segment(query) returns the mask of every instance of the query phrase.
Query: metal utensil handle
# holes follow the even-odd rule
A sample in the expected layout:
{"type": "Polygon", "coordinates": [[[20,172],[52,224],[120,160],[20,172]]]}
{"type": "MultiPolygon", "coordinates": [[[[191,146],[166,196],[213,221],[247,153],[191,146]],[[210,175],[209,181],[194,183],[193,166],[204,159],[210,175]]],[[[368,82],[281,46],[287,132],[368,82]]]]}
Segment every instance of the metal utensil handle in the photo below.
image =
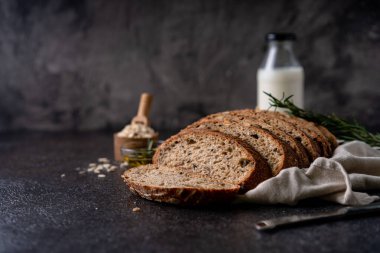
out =
{"type": "Polygon", "coordinates": [[[255,224],[255,228],[258,230],[266,230],[275,228],[279,226],[304,222],[314,220],[326,218],[341,216],[343,215],[347,212],[347,208],[341,208],[341,209],[331,212],[320,214],[316,214],[296,215],[288,216],[277,218],[265,220],[260,221],[255,224]]]}
{"type": "Polygon", "coordinates": [[[282,226],[290,224],[305,222],[313,220],[328,219],[342,217],[340,216],[353,215],[367,213],[378,211],[380,211],[380,202],[375,202],[375,203],[363,206],[349,207],[344,207],[337,210],[331,212],[315,214],[297,215],[287,216],[273,219],[263,220],[256,223],[255,226],[256,229],[261,231],[275,228],[279,226],[282,226]]]}

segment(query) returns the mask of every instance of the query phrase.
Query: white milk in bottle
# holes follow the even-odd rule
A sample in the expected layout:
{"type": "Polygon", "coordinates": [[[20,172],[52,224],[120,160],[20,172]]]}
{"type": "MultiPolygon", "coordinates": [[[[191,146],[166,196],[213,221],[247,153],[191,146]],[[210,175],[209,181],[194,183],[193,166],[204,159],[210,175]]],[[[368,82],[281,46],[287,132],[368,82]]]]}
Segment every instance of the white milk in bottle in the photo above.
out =
{"type": "Polygon", "coordinates": [[[264,92],[272,94],[275,97],[279,99],[293,95],[291,99],[296,106],[303,108],[304,104],[304,72],[302,67],[298,62],[293,52],[293,42],[296,38],[295,34],[283,33],[271,33],[266,36],[268,47],[264,60],[257,73],[257,105],[258,109],[266,110],[269,109],[274,110],[275,108],[270,108],[270,104],[269,97],[264,92]]]}

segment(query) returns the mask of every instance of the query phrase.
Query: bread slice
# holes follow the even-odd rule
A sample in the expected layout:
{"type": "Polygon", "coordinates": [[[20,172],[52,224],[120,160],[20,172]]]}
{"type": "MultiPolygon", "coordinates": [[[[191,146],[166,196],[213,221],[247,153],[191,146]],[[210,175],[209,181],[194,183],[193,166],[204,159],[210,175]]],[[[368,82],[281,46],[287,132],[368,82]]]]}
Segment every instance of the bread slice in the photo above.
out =
{"type": "Polygon", "coordinates": [[[240,189],[240,185],[231,183],[215,181],[212,177],[200,177],[191,170],[187,169],[167,167],[150,164],[134,168],[128,169],[122,176],[132,192],[139,195],[144,198],[155,201],[184,205],[198,205],[232,201],[238,193],[240,189]]]}
{"type": "Polygon", "coordinates": [[[215,181],[238,185],[240,188],[240,192],[244,192],[255,187],[261,182],[272,176],[267,164],[262,157],[245,143],[225,134],[212,131],[200,130],[189,130],[173,136],[160,145],[153,158],[153,163],[161,166],[186,169],[194,173],[203,178],[209,178],[215,181]]]}
{"type": "Polygon", "coordinates": [[[268,114],[259,114],[255,111],[251,109],[245,109],[241,110],[238,110],[222,112],[209,115],[192,124],[196,124],[199,122],[206,121],[214,119],[215,120],[232,119],[244,121],[246,120],[246,117],[251,117],[259,120],[265,123],[281,130],[293,137],[297,141],[302,145],[305,150],[306,150],[309,162],[311,162],[320,156],[321,156],[321,151],[314,140],[304,132],[300,129],[292,124],[287,122],[283,119],[274,117],[268,114]]]}
{"type": "Polygon", "coordinates": [[[198,123],[192,124],[187,130],[192,128],[199,129],[206,129],[221,132],[238,138],[248,144],[262,156],[267,162],[272,171],[272,175],[277,175],[282,169],[294,166],[299,166],[296,154],[291,149],[288,145],[269,132],[261,128],[253,126],[247,126],[235,121],[225,120],[221,121],[215,120],[201,121],[198,123]]]}

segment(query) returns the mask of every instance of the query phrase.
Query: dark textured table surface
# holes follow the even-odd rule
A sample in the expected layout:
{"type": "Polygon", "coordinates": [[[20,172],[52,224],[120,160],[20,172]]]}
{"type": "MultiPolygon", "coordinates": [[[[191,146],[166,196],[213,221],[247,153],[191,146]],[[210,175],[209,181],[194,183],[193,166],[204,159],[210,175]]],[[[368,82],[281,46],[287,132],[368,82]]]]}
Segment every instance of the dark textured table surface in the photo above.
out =
{"type": "Polygon", "coordinates": [[[104,178],[99,178],[93,174],[79,175],[75,168],[84,167],[102,157],[112,157],[112,143],[111,134],[97,133],[67,134],[55,134],[31,133],[27,134],[0,134],[0,252],[177,252],[366,252],[380,252],[380,215],[347,219],[325,223],[318,223],[283,229],[268,233],[259,232],[254,229],[254,222],[263,219],[293,214],[333,210],[339,206],[316,200],[307,201],[293,207],[285,206],[236,205],[222,207],[192,208],[179,207],[151,202],[132,195],[120,178],[121,170],[109,174],[104,178]],[[133,207],[141,207],[141,212],[132,212],[133,207]]]}

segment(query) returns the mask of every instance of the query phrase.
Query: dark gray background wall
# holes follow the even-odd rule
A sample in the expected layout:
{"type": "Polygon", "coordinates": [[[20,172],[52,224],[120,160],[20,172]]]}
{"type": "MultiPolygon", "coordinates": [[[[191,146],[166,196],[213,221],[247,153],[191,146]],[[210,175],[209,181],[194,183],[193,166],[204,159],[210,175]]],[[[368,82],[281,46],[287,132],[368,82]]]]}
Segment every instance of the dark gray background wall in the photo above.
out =
{"type": "Polygon", "coordinates": [[[327,113],[333,112],[344,117],[355,117],[373,130],[380,131],[380,1],[283,0],[279,1],[199,1],[193,0],[183,1],[63,0],[51,1],[43,0],[1,0],[0,7],[0,131],[25,129],[42,130],[79,130],[119,128],[130,120],[136,111],[140,92],[147,91],[153,93],[155,97],[152,119],[155,126],[160,129],[176,129],[208,113],[235,108],[254,107],[256,103],[256,71],[263,56],[264,35],[271,31],[290,31],[298,33],[299,41],[296,47],[296,52],[306,71],[306,106],[320,112],[327,113]]]}

